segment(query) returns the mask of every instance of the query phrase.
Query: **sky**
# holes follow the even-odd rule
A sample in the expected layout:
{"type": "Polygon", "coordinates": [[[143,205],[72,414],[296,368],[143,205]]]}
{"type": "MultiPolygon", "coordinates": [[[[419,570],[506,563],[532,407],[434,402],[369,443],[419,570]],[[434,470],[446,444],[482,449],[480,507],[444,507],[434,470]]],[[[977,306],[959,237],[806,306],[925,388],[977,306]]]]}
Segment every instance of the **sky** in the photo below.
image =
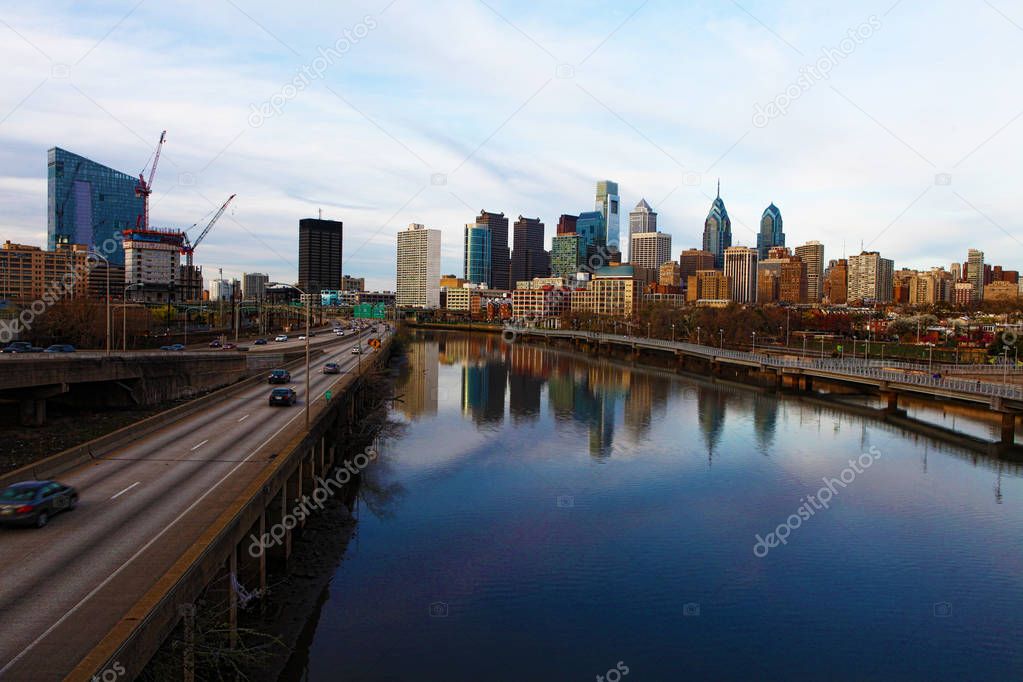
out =
{"type": "Polygon", "coordinates": [[[366,277],[369,289],[394,290],[396,232],[415,222],[442,230],[442,272],[461,274],[463,228],[481,209],[543,219],[549,242],[560,214],[593,210],[596,181],[607,178],[620,184],[623,216],[643,197],[658,211],[660,229],[672,235],[672,254],[698,245],[718,180],[733,223],[733,243],[754,246],[761,213],[772,201],[782,210],[789,247],[815,239],[825,243],[825,259],[876,249],[900,267],[925,268],[965,260],[968,247],[985,250],[987,262],[1023,270],[1020,150],[1023,146],[1023,6],[1016,0],[868,0],[858,3],[782,0],[705,1],[639,0],[533,3],[504,0],[394,0],[282,3],[265,0],[121,0],[0,3],[0,239],[46,246],[46,150],[56,145],[134,175],[146,166],[162,130],[169,131],[151,199],[152,225],[184,229],[206,218],[233,192],[239,196],[195,254],[207,277],[265,271],[276,281],[296,280],[298,220],[319,215],[345,222],[343,272],[366,277]]]}

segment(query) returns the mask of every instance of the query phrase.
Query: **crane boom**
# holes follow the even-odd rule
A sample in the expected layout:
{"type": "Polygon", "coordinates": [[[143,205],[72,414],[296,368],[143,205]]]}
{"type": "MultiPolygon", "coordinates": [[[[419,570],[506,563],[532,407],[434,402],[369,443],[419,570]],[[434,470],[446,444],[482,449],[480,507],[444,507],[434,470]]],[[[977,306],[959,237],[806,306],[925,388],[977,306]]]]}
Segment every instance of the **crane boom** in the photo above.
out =
{"type": "Polygon", "coordinates": [[[186,256],[187,266],[192,267],[193,255],[194,251],[208,234],[236,196],[236,194],[232,194],[220,207],[214,214],[210,221],[195,240],[194,242],[189,242],[187,236],[185,238],[185,246],[182,248],[186,256]]]}
{"type": "Polygon", "coordinates": [[[139,175],[139,179],[135,189],[136,196],[143,198],[143,213],[137,217],[136,227],[142,229],[148,229],[149,225],[149,197],[152,192],[152,184],[160,157],[162,148],[166,137],[166,129],[161,134],[159,141],[154,154],[148,180],[145,179],[145,168],[139,175]]]}

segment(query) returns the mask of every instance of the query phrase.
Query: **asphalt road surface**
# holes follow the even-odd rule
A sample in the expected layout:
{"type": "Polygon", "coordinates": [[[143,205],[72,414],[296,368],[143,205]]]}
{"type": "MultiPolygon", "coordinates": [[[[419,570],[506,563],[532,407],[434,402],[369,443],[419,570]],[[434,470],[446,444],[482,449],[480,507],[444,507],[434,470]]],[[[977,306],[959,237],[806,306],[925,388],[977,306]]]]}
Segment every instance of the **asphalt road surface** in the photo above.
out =
{"type": "MultiPolygon", "coordinates": [[[[292,386],[300,396],[295,407],[269,407],[266,400],[272,387],[265,384],[243,387],[199,413],[169,424],[142,440],[63,474],[59,480],[76,488],[81,497],[78,509],[55,516],[44,529],[0,527],[0,680],[62,680],[269,462],[271,441],[279,434],[304,429],[305,367],[292,371],[292,386]]],[[[322,375],[321,366],[328,361],[340,362],[344,374],[355,367],[359,358],[350,353],[356,339],[331,337],[326,354],[313,356],[310,391],[315,400],[323,400],[324,391],[345,375],[322,375]]],[[[371,334],[358,336],[363,343],[371,334]]]]}

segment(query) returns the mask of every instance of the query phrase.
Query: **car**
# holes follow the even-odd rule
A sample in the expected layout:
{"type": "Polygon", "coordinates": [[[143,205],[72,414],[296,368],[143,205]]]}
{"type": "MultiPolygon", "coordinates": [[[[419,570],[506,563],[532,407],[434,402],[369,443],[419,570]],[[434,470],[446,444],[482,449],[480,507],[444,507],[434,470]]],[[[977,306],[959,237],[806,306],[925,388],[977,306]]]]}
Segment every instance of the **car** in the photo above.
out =
{"type": "Polygon", "coordinates": [[[263,345],[267,345],[267,340],[263,338],[259,338],[254,341],[254,345],[260,346],[263,345]]]}
{"type": "Polygon", "coordinates": [[[344,337],[346,332],[342,329],[334,329],[334,334],[339,337],[344,337]]]}
{"type": "Polygon", "coordinates": [[[0,491],[0,524],[34,525],[38,528],[45,526],[52,517],[61,512],[73,510],[77,506],[79,497],[74,488],[51,480],[42,481],[26,481],[14,484],[0,491]]]}
{"type": "Polygon", "coordinates": [[[287,370],[281,369],[273,369],[268,376],[268,384],[285,384],[291,382],[291,375],[287,370]]]}
{"type": "Polygon", "coordinates": [[[341,374],[341,369],[339,364],[335,362],[328,362],[323,366],[322,371],[323,374],[341,374]]]}
{"type": "Polygon", "coordinates": [[[221,348],[222,345],[220,341],[215,339],[209,343],[209,347],[212,348],[221,348]]]}
{"type": "Polygon", "coordinates": [[[226,343],[222,345],[222,350],[233,350],[237,349],[237,345],[233,343],[226,343]]]}
{"type": "Polygon", "coordinates": [[[303,334],[298,337],[298,340],[306,340],[307,336],[303,334]]]}
{"type": "Polygon", "coordinates": [[[280,334],[275,337],[275,342],[284,342],[288,341],[289,337],[288,336],[284,334],[280,334]]]}
{"type": "Polygon", "coordinates": [[[16,341],[11,343],[1,350],[4,353],[36,353],[43,352],[42,348],[34,346],[28,342],[22,341],[16,341]]]}
{"type": "Polygon", "coordinates": [[[311,331],[312,332],[309,332],[308,336],[311,338],[316,336],[316,333],[311,331]]]}
{"type": "Polygon", "coordinates": [[[363,352],[361,347],[357,345],[357,346],[353,347],[352,351],[351,352],[352,355],[361,355],[363,352]]]}
{"type": "Polygon", "coordinates": [[[291,406],[297,403],[297,394],[293,389],[285,387],[286,388],[276,388],[271,391],[268,401],[269,406],[275,406],[280,405],[291,406]]]}
{"type": "Polygon", "coordinates": [[[44,352],[49,353],[71,353],[76,352],[75,346],[68,344],[54,344],[46,348],[44,352]]]}
{"type": "Polygon", "coordinates": [[[162,351],[183,351],[187,348],[182,344],[179,343],[160,347],[162,351]]]}

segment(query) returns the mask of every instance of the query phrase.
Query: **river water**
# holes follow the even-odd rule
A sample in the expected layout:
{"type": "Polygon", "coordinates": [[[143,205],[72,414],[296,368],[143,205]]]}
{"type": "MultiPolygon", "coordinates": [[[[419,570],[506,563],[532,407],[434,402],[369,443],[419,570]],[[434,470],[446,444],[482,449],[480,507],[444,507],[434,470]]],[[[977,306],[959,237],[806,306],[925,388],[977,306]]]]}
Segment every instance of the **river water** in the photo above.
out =
{"type": "Polygon", "coordinates": [[[395,435],[382,442],[358,504],[358,534],[336,572],[299,663],[307,680],[820,680],[1023,680],[1023,483],[1019,467],[926,439],[874,420],[788,398],[522,344],[506,345],[497,337],[437,333],[418,336],[401,371],[392,418],[401,424],[395,435]]]}

